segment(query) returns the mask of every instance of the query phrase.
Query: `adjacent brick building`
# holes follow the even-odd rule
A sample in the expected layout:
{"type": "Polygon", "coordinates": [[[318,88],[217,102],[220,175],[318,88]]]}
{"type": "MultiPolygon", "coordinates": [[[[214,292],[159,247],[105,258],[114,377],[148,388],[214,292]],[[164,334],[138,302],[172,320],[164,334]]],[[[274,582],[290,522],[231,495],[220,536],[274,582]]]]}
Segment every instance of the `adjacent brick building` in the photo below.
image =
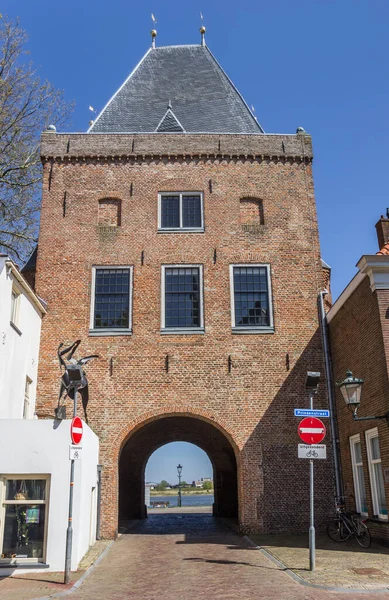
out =
{"type": "MultiPolygon", "coordinates": [[[[57,345],[81,337],[83,352],[101,355],[88,370],[91,397],[87,410],[88,422],[100,438],[103,473],[102,504],[102,533],[114,537],[119,518],[144,517],[144,470],[151,452],[169,441],[193,441],[207,452],[214,466],[215,515],[238,516],[243,531],[299,531],[308,526],[308,463],[297,459],[297,425],[292,408],[306,406],[305,378],[307,370],[324,371],[316,301],[323,284],[313,185],[311,137],[301,130],[295,135],[265,134],[242,98],[203,42],[200,46],[152,47],[85,134],[44,132],[41,147],[44,175],[41,227],[36,279],[37,293],[48,302],[41,347],[38,414],[46,419],[54,414],[58,387],[57,345]]],[[[333,502],[331,455],[328,461],[319,461],[316,470],[317,526],[325,524],[333,502]]],[[[326,407],[324,384],[317,399],[317,407],[326,407]]]]}
{"type": "MultiPolygon", "coordinates": [[[[376,255],[363,255],[357,264],[358,272],[337,300],[327,315],[335,381],[342,381],[346,375],[346,370],[351,369],[355,377],[364,379],[361,402],[357,417],[382,416],[389,412],[388,370],[389,359],[389,219],[381,217],[376,226],[379,250],[376,255]]],[[[344,491],[348,507],[369,517],[369,527],[376,538],[389,539],[388,515],[389,495],[389,428],[385,419],[354,421],[338,390],[337,395],[337,410],[344,491]]]]}

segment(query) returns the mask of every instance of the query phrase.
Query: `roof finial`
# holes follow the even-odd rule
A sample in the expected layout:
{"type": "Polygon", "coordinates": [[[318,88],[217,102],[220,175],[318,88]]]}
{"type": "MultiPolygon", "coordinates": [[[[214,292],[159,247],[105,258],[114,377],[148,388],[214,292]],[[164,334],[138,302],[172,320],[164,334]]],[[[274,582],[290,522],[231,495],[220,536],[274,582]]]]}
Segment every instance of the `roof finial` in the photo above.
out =
{"type": "Polygon", "coordinates": [[[201,38],[201,46],[205,46],[205,35],[206,29],[203,23],[203,15],[200,11],[200,16],[201,22],[202,24],[200,28],[201,38]]]}
{"type": "MultiPolygon", "coordinates": [[[[154,48],[156,47],[155,40],[157,35],[157,31],[156,29],[152,29],[150,33],[151,33],[152,41],[152,48],[156,49],[154,48]]],[[[154,24],[158,23],[153,13],[151,14],[151,18],[154,24]]]]}
{"type": "Polygon", "coordinates": [[[171,100],[169,99],[167,107],[168,111],[170,109],[171,111],[172,107],[171,100]]]}

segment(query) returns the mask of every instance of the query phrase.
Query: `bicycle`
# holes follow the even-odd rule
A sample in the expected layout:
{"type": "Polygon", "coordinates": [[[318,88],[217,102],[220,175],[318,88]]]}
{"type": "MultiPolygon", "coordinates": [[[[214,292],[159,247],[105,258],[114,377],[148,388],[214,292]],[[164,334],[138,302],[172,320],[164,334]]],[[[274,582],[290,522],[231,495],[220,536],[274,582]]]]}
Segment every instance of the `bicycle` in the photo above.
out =
{"type": "Polygon", "coordinates": [[[366,549],[370,547],[371,541],[371,535],[367,526],[358,513],[346,512],[345,507],[343,504],[338,503],[336,508],[337,514],[335,518],[327,525],[327,534],[334,542],[343,542],[354,536],[360,546],[366,549]]]}

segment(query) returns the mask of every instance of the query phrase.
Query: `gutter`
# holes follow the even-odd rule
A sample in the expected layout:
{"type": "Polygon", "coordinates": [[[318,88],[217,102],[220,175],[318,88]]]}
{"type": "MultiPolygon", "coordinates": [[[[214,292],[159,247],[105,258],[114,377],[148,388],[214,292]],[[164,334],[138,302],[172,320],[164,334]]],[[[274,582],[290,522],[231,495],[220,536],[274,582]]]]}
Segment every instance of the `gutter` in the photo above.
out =
{"type": "Polygon", "coordinates": [[[343,490],[341,472],[340,457],[338,433],[336,418],[336,413],[333,381],[329,347],[328,334],[327,317],[324,308],[323,297],[328,294],[327,289],[319,293],[318,302],[319,300],[319,316],[322,335],[323,347],[325,358],[325,367],[330,413],[330,426],[332,442],[335,478],[335,486],[337,500],[343,496],[343,490]]]}

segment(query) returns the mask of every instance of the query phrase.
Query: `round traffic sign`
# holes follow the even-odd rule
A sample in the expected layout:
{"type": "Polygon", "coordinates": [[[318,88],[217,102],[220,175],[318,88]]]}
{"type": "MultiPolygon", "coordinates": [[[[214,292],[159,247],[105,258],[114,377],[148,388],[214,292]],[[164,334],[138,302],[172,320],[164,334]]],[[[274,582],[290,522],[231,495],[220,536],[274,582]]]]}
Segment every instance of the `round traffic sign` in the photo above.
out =
{"type": "Polygon", "coordinates": [[[326,432],[326,428],[324,424],[320,419],[313,417],[308,417],[303,419],[300,423],[298,427],[298,433],[303,442],[307,444],[318,444],[324,439],[326,432]]]}
{"type": "Polygon", "coordinates": [[[83,433],[83,427],[82,420],[78,417],[74,417],[71,422],[71,428],[70,428],[72,443],[74,444],[78,444],[81,442],[83,433]]]}

